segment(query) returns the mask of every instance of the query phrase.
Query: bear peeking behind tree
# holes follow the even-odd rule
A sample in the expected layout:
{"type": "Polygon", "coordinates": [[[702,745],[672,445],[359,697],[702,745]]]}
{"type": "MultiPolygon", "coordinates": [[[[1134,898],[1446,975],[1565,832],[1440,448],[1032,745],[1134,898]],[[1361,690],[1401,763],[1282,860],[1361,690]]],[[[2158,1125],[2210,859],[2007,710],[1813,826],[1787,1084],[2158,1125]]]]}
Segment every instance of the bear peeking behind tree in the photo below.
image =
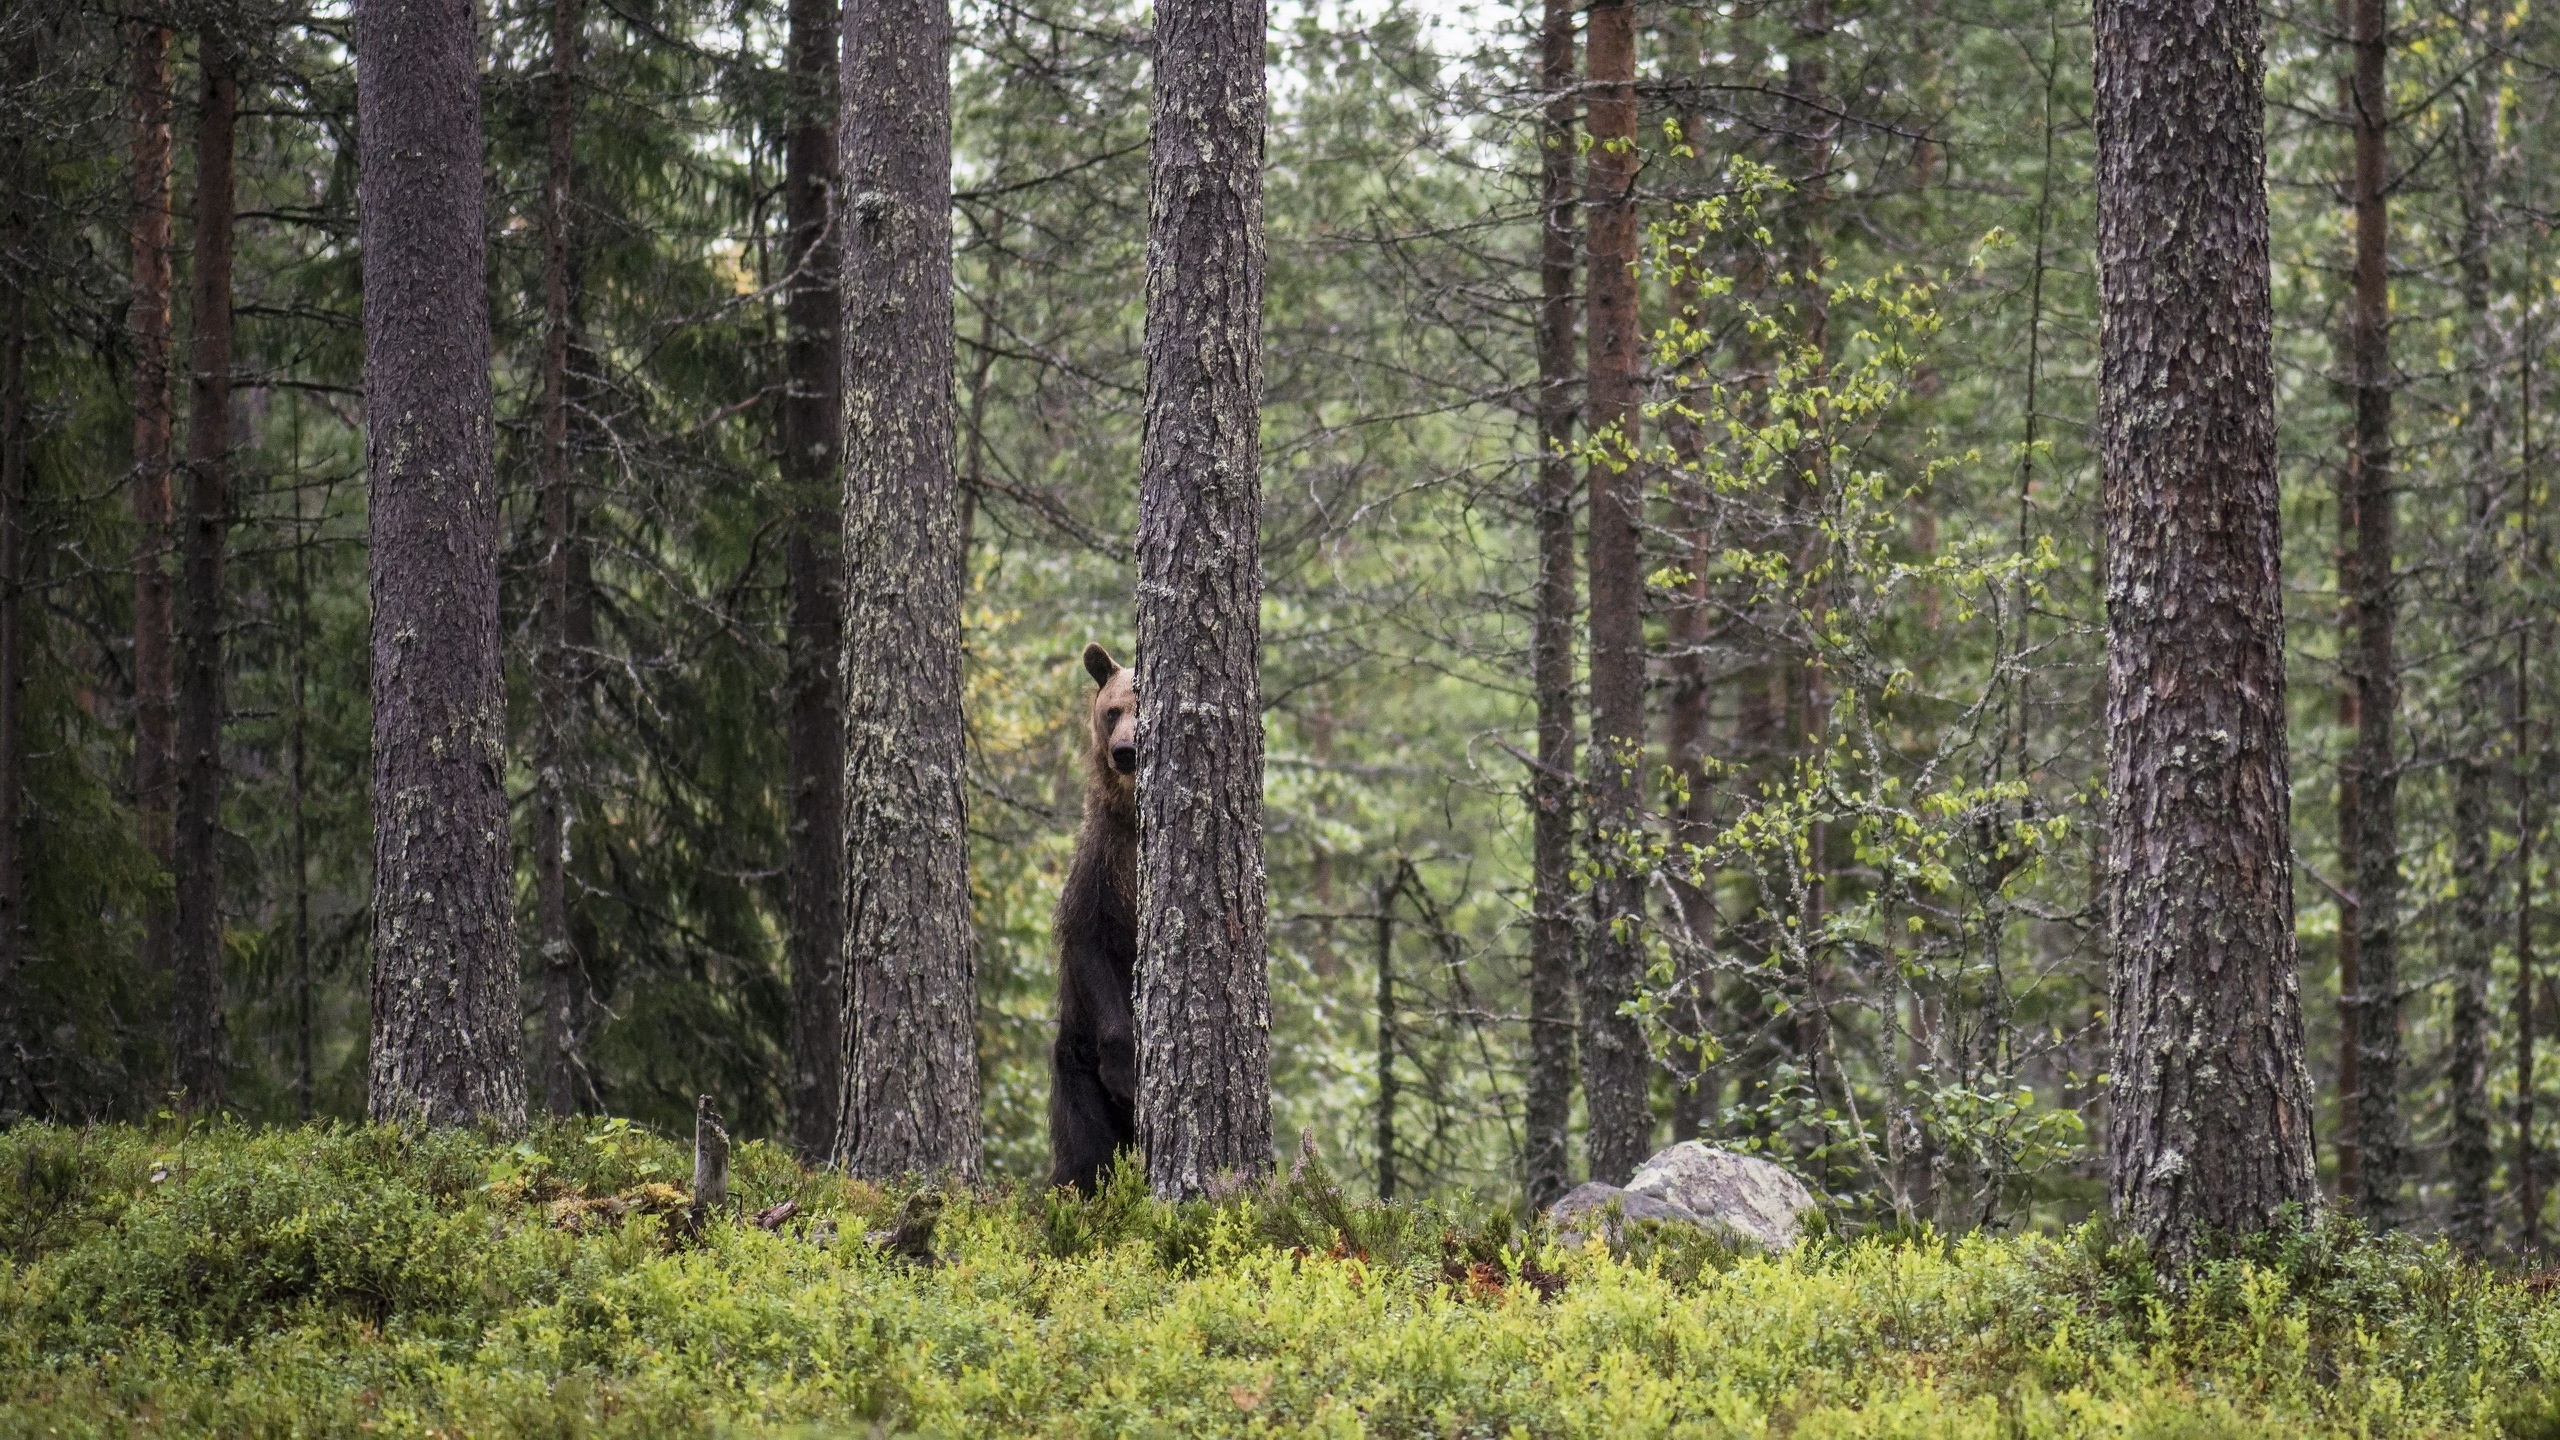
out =
{"type": "Polygon", "coordinates": [[[1054,919],[1059,964],[1058,1033],[1053,1049],[1052,1183],[1092,1194],[1119,1149],[1136,1146],[1136,1046],[1133,985],[1137,946],[1136,676],[1099,644],[1088,644],[1083,659],[1098,688],[1092,700],[1082,824],[1076,852],[1054,919]]]}

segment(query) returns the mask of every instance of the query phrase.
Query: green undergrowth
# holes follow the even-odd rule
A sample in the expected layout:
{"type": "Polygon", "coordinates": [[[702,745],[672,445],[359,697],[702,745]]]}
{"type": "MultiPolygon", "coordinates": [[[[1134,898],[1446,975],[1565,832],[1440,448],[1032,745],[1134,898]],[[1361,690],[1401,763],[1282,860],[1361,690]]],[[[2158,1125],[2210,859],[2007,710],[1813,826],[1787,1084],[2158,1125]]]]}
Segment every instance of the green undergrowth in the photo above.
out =
{"type": "Polygon", "coordinates": [[[1126,1172],[1091,1203],[1023,1190],[945,1195],[927,1263],[871,1239],[921,1209],[906,1196],[802,1169],[769,1145],[739,1149],[732,1210],[695,1225],[683,1205],[689,1149],[614,1121],[543,1126],[525,1141],[337,1127],[282,1131],[19,1127],[0,1135],[0,1436],[1112,1435],[1647,1436],[2094,1436],[2505,1435],[2560,1440],[2560,1302],[2411,1242],[2370,1243],[2335,1225],[2259,1241],[2165,1289],[2143,1257],[2091,1228],[2051,1237],[1817,1237],[1782,1259],[1753,1256],[1648,1227],[1619,1247],[1563,1245],[1497,1211],[1346,1204],[1317,1167],[1217,1201],[1161,1206],[1126,1172]]]}

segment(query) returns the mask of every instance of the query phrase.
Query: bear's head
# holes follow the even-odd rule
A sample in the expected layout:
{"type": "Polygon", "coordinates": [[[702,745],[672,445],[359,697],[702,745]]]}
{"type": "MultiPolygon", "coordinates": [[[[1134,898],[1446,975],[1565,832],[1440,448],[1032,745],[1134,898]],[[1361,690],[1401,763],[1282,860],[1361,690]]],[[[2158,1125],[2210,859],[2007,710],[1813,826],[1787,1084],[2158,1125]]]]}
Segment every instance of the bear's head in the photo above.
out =
{"type": "Polygon", "coordinates": [[[1092,703],[1092,742],[1089,765],[1096,779],[1124,800],[1133,801],[1138,757],[1136,672],[1117,663],[1104,646],[1093,642],[1084,650],[1084,665],[1098,687],[1092,703]]]}

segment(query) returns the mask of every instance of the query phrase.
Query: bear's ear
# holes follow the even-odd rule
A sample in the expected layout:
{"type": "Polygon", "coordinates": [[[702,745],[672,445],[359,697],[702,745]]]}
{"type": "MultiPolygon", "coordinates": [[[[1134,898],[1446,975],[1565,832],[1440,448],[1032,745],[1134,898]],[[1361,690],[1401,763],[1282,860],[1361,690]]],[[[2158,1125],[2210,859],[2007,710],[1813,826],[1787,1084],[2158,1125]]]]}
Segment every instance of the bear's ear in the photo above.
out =
{"type": "Polygon", "coordinates": [[[1097,642],[1088,644],[1083,653],[1083,659],[1085,667],[1098,686],[1106,684],[1121,668],[1104,646],[1097,642]]]}

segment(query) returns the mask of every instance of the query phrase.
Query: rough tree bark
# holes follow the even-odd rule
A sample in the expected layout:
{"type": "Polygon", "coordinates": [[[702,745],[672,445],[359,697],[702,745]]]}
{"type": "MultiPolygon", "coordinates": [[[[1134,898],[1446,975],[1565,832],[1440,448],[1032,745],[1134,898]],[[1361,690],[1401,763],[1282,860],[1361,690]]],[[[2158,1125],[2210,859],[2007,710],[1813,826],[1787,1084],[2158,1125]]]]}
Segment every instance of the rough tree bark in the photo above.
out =
{"type": "Polygon", "coordinates": [[[1530,946],[1530,1063],[1526,1081],[1524,1183],[1528,1202],[1544,1209],[1571,1188],[1568,1138],[1574,1067],[1573,974],[1576,955],[1572,876],[1576,731],[1573,643],[1577,604],[1574,466],[1569,455],[1576,419],[1577,228],[1575,187],[1576,53],[1574,0],[1546,0],[1540,35],[1540,86],[1547,98],[1541,126],[1540,304],[1536,338],[1540,378],[1536,416],[1539,453],[1534,496],[1538,553],[1531,659],[1537,714],[1537,764],[1531,775],[1533,906],[1530,946]]]}
{"type": "MultiPolygon", "coordinates": [[[[172,33],[165,25],[141,24],[135,29],[132,60],[133,133],[128,241],[131,291],[127,327],[134,358],[132,503],[136,522],[134,627],[135,743],[134,776],[138,830],[145,849],[164,872],[171,867],[176,794],[173,592],[168,563],[172,544],[172,400],[170,362],[172,335],[172,81],[169,55],[172,33]]],[[[160,975],[170,964],[174,910],[155,896],[142,914],[140,961],[144,975],[160,975]]]]}
{"type": "Polygon", "coordinates": [[[221,807],[226,774],[221,749],[224,709],[223,608],[228,512],[232,347],[233,155],[238,94],[232,55],[225,37],[210,24],[198,36],[201,90],[196,129],[195,223],[191,286],[192,332],[186,511],[182,539],[183,603],[177,672],[178,803],[173,848],[175,879],[173,1077],[190,1109],[218,1109],[225,1101],[226,1038],[222,1006],[221,807]]]}
{"type": "MultiPolygon", "coordinates": [[[[2504,666],[2490,595],[2498,557],[2497,497],[2500,446],[2494,361],[2485,359],[2473,371],[2463,423],[2467,432],[2466,523],[2460,536],[2457,631],[2461,640],[2463,715],[2453,765],[2453,923],[2447,938],[2455,985],[2446,1059],[2451,1105],[2448,1163],[2453,1193],[2449,1230],[2457,1247],[2474,1258],[2485,1255],[2495,1235],[2491,1188],[2494,1167],[2489,1089],[2495,869],[2491,840],[2494,762],[2500,728],[2500,683],[2504,666]]],[[[2456,261],[2468,334],[2483,342],[2496,331],[2490,314],[2489,209],[2496,146],[2495,85],[2463,97],[2460,106],[2463,169],[2461,249],[2456,261]]]]}
{"type": "Polygon", "coordinates": [[[1640,1025],[1621,1008],[1634,999],[1643,974],[1643,881],[1628,853],[1640,832],[1639,784],[1645,744],[1643,586],[1640,526],[1645,487],[1633,460],[1640,432],[1637,285],[1638,235],[1634,0],[1595,0],[1587,17],[1588,122],[1592,141],[1586,160],[1589,263],[1589,428],[1604,449],[1588,464],[1591,686],[1590,788],[1597,877],[1593,885],[1595,921],[1581,978],[1582,1054],[1591,1179],[1622,1184],[1650,1151],[1649,1061],[1640,1025]]]}
{"type": "Polygon", "coordinates": [[[2348,619],[2352,629],[2346,676],[2355,693],[2356,733],[2348,763],[2354,785],[2354,869],[2346,879],[2355,896],[2359,993],[2356,998],[2358,1213],[2377,1230],[2397,1226],[2404,1175],[2400,1111],[2399,861],[2395,729],[2398,701],[2391,420],[2393,382],[2388,337],[2387,97],[2383,86],[2388,37],[2383,0],[2344,0],[2354,55],[2347,96],[2354,155],[2351,193],[2355,252],[2348,332],[2354,432],[2343,477],[2342,509],[2353,513],[2354,541],[2346,574],[2348,619]]]}
{"type": "Polygon", "coordinates": [[[486,1118],[507,1129],[522,1125],[526,1109],[504,763],[505,704],[499,630],[498,511],[493,461],[488,318],[484,304],[483,163],[475,8],[468,0],[358,0],[357,12],[367,443],[370,498],[375,868],[369,1112],[376,1121],[452,1125],[486,1118]]]}
{"type": "Polygon", "coordinates": [[[1156,14],[1145,340],[1145,433],[1142,447],[1136,618],[1143,679],[1140,733],[1139,1132],[1153,1190],[1166,1199],[1201,1195],[1219,1175],[1258,1176],[1271,1167],[1269,1002],[1262,813],[1263,739],[1259,682],[1259,425],[1264,257],[1261,174],[1266,109],[1264,0],[1160,0],[1156,14]]]}
{"type": "Polygon", "coordinates": [[[786,739],[790,845],[787,897],[793,1018],[790,1136],[802,1157],[813,1162],[829,1156],[837,1133],[842,1082],[843,762],[840,630],[843,494],[837,463],[840,386],[838,254],[829,217],[836,172],[836,79],[840,13],[836,0],[791,0],[789,15],[793,114],[785,159],[786,256],[792,275],[786,307],[788,387],[780,417],[781,472],[792,504],[785,550],[789,611],[786,739]]]}
{"type": "Polygon", "coordinates": [[[557,1116],[575,1112],[579,1085],[579,1030],[585,989],[584,960],[573,937],[570,895],[571,804],[567,773],[577,718],[579,657],[571,633],[575,603],[576,503],[571,439],[572,225],[577,72],[582,14],[581,0],[553,0],[551,22],[543,228],[544,329],[540,376],[543,425],[538,501],[542,543],[537,611],[533,845],[535,949],[538,960],[536,1077],[546,1111],[557,1116]]]}
{"type": "Polygon", "coordinates": [[[2109,1108],[2109,1194],[2116,1218],[2173,1264],[2194,1255],[2209,1232],[2246,1233],[2275,1223],[2283,1206],[2316,1204],[2310,1088],[2305,1070],[2293,937],[2260,30],[2254,0],[2215,0],[2177,12],[2140,0],[2099,0],[2094,23],[2102,318],[2100,423],[2107,531],[2109,888],[2115,1062],[2109,1108]]]}
{"type": "Polygon", "coordinates": [[[838,1160],[857,1176],[941,1174],[974,1179],[980,1163],[973,923],[966,871],[961,683],[961,559],[955,466],[950,225],[950,18],[947,0],[848,0],[844,21],[841,237],[843,252],[844,675],[867,660],[866,684],[845,686],[843,827],[845,890],[843,1105],[838,1160]]]}

